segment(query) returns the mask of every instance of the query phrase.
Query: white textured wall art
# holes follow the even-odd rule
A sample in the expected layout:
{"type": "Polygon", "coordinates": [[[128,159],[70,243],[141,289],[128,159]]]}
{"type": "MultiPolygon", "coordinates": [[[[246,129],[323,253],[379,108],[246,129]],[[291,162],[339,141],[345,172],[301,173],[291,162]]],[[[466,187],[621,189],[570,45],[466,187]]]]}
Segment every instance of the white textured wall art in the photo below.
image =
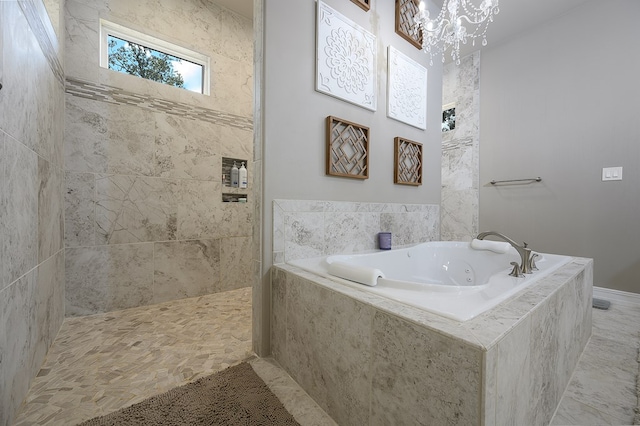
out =
{"type": "Polygon", "coordinates": [[[377,110],[376,83],[376,37],[321,1],[318,1],[317,23],[316,70],[316,90],[373,111],[377,110]]]}
{"type": "Polygon", "coordinates": [[[387,115],[389,117],[424,130],[426,126],[427,80],[427,69],[389,45],[388,50],[388,100],[387,115]]]}

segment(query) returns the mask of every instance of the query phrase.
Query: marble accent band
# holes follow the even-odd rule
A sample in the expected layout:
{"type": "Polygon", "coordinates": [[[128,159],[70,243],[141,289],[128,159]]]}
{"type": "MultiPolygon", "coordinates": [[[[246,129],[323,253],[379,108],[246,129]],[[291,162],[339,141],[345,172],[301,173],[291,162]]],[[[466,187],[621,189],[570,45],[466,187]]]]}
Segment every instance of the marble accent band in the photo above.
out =
{"type": "Polygon", "coordinates": [[[154,112],[159,112],[194,120],[198,120],[220,125],[224,125],[249,131],[253,131],[253,120],[250,118],[224,112],[196,106],[189,104],[167,100],[132,92],[115,87],[100,83],[91,82],[74,78],[66,78],[66,93],[82,98],[104,102],[112,104],[136,106],[154,112]]]}
{"type": "Polygon", "coordinates": [[[65,75],[63,66],[58,55],[58,42],[44,5],[42,1],[26,0],[19,0],[18,3],[28,22],[29,26],[33,32],[53,72],[60,84],[64,85],[65,75]]]}

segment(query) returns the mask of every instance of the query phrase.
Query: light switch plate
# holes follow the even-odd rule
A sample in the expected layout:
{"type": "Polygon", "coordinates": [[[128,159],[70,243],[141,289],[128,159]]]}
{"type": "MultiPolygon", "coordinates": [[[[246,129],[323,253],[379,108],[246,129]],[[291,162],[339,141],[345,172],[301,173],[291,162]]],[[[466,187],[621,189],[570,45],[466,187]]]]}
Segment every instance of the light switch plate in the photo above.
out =
{"type": "Polygon", "coordinates": [[[622,175],[623,167],[607,167],[602,169],[602,181],[622,180],[622,175]]]}

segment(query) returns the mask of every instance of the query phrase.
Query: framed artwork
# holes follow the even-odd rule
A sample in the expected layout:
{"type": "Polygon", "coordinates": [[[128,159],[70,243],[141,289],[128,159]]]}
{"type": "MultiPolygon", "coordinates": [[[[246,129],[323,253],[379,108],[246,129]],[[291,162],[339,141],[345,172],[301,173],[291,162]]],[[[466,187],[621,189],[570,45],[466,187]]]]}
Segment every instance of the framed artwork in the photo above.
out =
{"type": "Polygon", "coordinates": [[[427,69],[421,65],[391,46],[388,46],[388,62],[387,113],[389,117],[421,129],[426,129],[427,83],[427,69]]]}
{"type": "Polygon", "coordinates": [[[407,185],[418,186],[422,184],[422,144],[398,137],[394,138],[395,149],[394,150],[394,183],[407,185]]]}
{"type": "Polygon", "coordinates": [[[326,120],[326,174],[328,175],[361,179],[367,179],[369,176],[369,128],[361,125],[331,116],[328,116],[326,120]]]}
{"type": "Polygon", "coordinates": [[[356,4],[364,10],[367,11],[369,11],[370,7],[370,0],[351,0],[352,2],[356,4]]]}
{"type": "Polygon", "coordinates": [[[415,47],[422,50],[422,37],[421,33],[414,30],[415,26],[413,18],[418,12],[418,7],[420,0],[396,0],[395,7],[395,32],[415,47]]]}
{"type": "Polygon", "coordinates": [[[316,48],[316,90],[373,111],[377,110],[376,83],[377,70],[376,37],[324,3],[318,0],[316,48]]]}

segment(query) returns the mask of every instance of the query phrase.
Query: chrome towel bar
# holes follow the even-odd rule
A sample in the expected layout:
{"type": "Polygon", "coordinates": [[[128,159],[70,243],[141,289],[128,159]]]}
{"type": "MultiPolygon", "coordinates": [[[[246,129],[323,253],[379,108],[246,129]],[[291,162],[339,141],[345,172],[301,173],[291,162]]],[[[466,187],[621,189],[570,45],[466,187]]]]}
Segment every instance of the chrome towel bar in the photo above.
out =
{"type": "Polygon", "coordinates": [[[542,177],[538,177],[536,178],[523,179],[509,180],[501,180],[499,181],[493,180],[490,182],[493,186],[494,185],[502,183],[521,182],[538,182],[542,181],[542,177]]]}

